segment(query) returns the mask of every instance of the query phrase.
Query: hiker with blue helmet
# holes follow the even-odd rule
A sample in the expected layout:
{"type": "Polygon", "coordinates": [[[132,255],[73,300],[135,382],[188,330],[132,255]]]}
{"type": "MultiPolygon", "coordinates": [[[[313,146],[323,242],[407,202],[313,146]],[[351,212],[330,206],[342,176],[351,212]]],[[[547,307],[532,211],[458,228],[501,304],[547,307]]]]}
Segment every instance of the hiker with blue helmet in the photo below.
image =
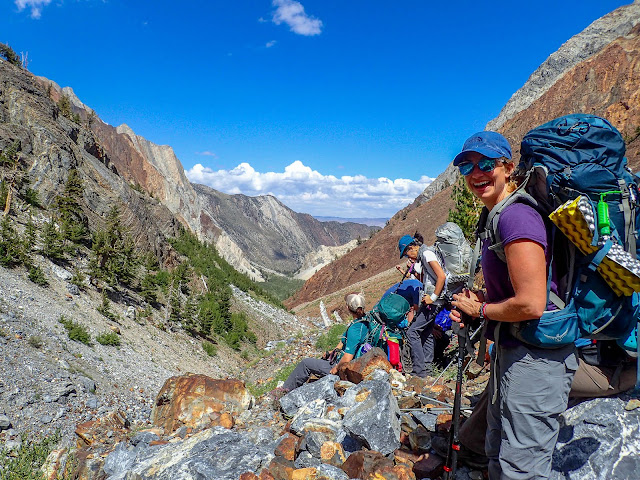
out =
{"type": "Polygon", "coordinates": [[[419,274],[424,285],[423,294],[419,300],[419,305],[414,314],[413,319],[409,318],[410,324],[407,333],[407,339],[411,349],[412,371],[413,375],[423,378],[431,375],[435,352],[435,342],[433,332],[435,318],[444,306],[444,301],[441,297],[445,291],[446,281],[446,274],[435,253],[422,244],[421,240],[415,236],[405,235],[399,239],[398,246],[400,258],[407,257],[410,261],[404,276],[414,272],[419,274]]]}
{"type": "MultiPolygon", "coordinates": [[[[485,282],[485,291],[464,291],[453,296],[451,318],[454,322],[463,322],[463,314],[487,321],[486,338],[496,341],[492,356],[485,450],[489,461],[489,476],[490,480],[507,479],[547,479],[551,472],[552,457],[559,431],[559,417],[566,408],[572,380],[578,365],[573,344],[551,349],[540,348],[519,341],[510,332],[509,323],[540,318],[547,307],[547,278],[551,255],[547,248],[550,243],[544,218],[527,203],[515,202],[503,209],[499,219],[498,228],[507,262],[501,260],[485,239],[482,243],[481,264],[485,282]]],[[[465,179],[467,187],[484,205],[486,211],[490,211],[518,187],[512,180],[514,169],[509,142],[500,133],[484,131],[471,135],[453,162],[465,179]]]]}

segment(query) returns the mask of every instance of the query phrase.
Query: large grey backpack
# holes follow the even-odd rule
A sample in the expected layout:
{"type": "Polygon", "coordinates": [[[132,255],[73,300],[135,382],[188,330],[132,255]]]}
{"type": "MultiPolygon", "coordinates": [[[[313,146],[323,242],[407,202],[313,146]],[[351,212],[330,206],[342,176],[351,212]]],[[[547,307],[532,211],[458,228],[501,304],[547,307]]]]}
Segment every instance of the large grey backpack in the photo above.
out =
{"type": "Polygon", "coordinates": [[[472,249],[463,232],[458,224],[451,222],[446,222],[438,227],[435,231],[436,241],[434,245],[433,250],[438,257],[447,275],[447,293],[455,293],[465,286],[469,277],[469,266],[472,254],[472,249]]]}

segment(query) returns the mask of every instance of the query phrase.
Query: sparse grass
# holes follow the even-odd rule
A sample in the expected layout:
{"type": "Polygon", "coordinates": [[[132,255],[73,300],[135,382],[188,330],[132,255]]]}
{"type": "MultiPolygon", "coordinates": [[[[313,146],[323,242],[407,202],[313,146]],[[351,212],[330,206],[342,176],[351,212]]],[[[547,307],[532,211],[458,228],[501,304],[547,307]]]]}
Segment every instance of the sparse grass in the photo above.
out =
{"type": "Polygon", "coordinates": [[[22,435],[22,443],[16,452],[12,453],[5,450],[0,450],[0,463],[3,467],[0,471],[0,480],[42,480],[43,476],[40,468],[51,451],[55,448],[61,437],[60,433],[56,433],[41,440],[31,440],[26,433],[22,435]]]}
{"type": "Polygon", "coordinates": [[[260,385],[255,385],[251,384],[247,385],[247,387],[251,394],[255,397],[259,397],[270,391],[275,388],[280,381],[285,381],[294,369],[296,366],[296,364],[292,364],[284,367],[279,370],[276,374],[273,379],[260,385]]]}
{"type": "Polygon", "coordinates": [[[2,328],[0,328],[0,337],[5,337],[9,334],[2,328]]]}
{"type": "Polygon", "coordinates": [[[101,344],[107,346],[121,346],[121,340],[118,334],[112,331],[108,331],[100,334],[96,336],[96,341],[101,344]]]}
{"type": "Polygon", "coordinates": [[[69,339],[83,343],[87,345],[91,345],[91,338],[89,333],[87,329],[82,325],[64,317],[64,315],[61,315],[59,322],[64,326],[67,331],[69,339]]]}
{"type": "Polygon", "coordinates": [[[33,348],[40,349],[44,344],[44,343],[41,337],[36,335],[37,336],[30,336],[28,340],[29,345],[33,347],[33,348]]]}
{"type": "Polygon", "coordinates": [[[202,347],[205,352],[210,356],[212,357],[217,355],[217,350],[216,346],[212,343],[208,341],[203,341],[202,343],[202,347]]]}
{"type": "Polygon", "coordinates": [[[346,331],[347,325],[341,324],[336,324],[331,326],[328,332],[320,336],[316,342],[316,348],[322,351],[331,350],[336,347],[345,331],[346,331]]]}

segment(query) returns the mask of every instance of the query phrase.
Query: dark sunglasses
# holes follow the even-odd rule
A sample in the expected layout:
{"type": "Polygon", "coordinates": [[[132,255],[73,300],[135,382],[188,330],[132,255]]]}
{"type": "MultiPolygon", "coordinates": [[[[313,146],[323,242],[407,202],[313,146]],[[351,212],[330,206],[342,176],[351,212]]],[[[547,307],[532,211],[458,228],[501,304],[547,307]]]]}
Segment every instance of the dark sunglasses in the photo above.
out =
{"type": "Polygon", "coordinates": [[[458,165],[458,169],[463,176],[469,176],[473,171],[475,166],[477,165],[481,171],[486,173],[490,172],[494,170],[498,162],[502,163],[503,160],[484,157],[475,164],[471,162],[463,162],[458,165]]]}

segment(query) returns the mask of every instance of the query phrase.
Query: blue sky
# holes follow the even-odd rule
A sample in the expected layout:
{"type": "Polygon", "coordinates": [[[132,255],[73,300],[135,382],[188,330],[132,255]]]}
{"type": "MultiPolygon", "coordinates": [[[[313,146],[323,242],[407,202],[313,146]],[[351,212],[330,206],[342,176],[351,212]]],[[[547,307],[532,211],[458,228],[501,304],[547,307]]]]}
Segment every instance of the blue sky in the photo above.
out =
{"type": "Polygon", "coordinates": [[[630,1],[586,0],[579,2],[456,1],[300,0],[169,1],[109,0],[1,0],[0,5],[0,39],[19,52],[28,52],[29,70],[70,88],[108,124],[125,124],[154,143],[171,145],[191,179],[229,193],[274,194],[295,211],[346,217],[388,217],[413,200],[431,179],[443,171],[469,135],[483,129],[527,78],[558,47],[597,18],[630,1]]]}

